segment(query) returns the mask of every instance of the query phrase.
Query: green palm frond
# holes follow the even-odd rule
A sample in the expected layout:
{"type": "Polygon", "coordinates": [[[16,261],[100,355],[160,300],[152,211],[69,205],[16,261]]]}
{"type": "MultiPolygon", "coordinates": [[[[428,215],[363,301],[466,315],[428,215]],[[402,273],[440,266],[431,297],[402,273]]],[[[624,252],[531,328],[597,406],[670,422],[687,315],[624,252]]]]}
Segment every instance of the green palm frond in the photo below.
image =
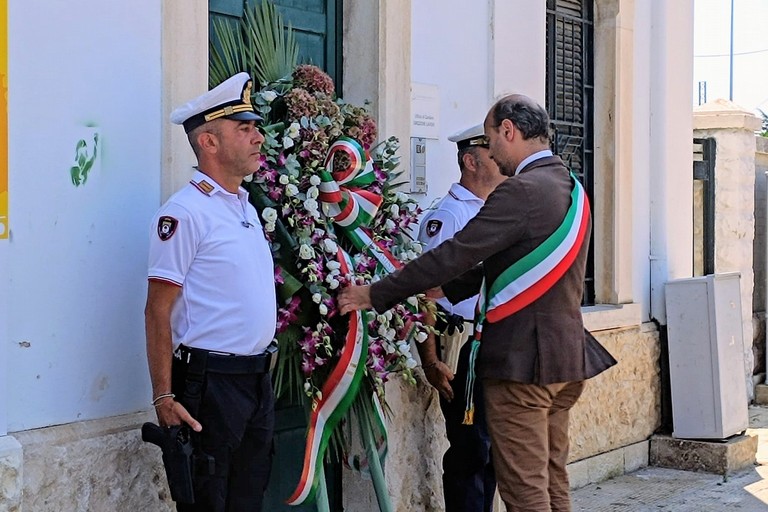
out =
{"type": "Polygon", "coordinates": [[[282,16],[272,2],[265,0],[260,4],[246,7],[244,16],[239,24],[234,24],[223,19],[213,19],[214,37],[210,45],[209,84],[212,88],[237,72],[246,71],[262,85],[280,81],[291,74],[298,61],[299,48],[290,24],[286,26],[282,16]]]}

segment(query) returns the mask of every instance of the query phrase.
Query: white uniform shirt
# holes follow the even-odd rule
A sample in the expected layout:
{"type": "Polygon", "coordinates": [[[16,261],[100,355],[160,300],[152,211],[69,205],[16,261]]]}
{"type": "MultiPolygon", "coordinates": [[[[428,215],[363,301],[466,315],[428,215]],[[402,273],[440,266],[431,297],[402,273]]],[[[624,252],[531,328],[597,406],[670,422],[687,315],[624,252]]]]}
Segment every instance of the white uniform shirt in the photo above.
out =
{"type": "Polygon", "coordinates": [[[173,306],[171,320],[174,350],[182,343],[186,346],[243,355],[261,354],[274,338],[276,322],[276,302],[273,260],[255,208],[247,202],[247,192],[241,188],[237,194],[228,193],[203,172],[197,171],[190,183],[170,198],[155,215],[151,225],[148,277],[181,286],[182,290],[173,306]]]}
{"type": "MultiPolygon", "coordinates": [[[[458,183],[453,183],[448,194],[440,200],[435,209],[427,212],[420,223],[419,240],[425,244],[425,251],[435,248],[445,240],[452,238],[456,232],[460,231],[478,212],[485,202],[463,186],[458,183]]],[[[464,300],[454,305],[444,298],[437,301],[447,312],[462,316],[465,320],[473,321],[477,296],[464,300]]]]}

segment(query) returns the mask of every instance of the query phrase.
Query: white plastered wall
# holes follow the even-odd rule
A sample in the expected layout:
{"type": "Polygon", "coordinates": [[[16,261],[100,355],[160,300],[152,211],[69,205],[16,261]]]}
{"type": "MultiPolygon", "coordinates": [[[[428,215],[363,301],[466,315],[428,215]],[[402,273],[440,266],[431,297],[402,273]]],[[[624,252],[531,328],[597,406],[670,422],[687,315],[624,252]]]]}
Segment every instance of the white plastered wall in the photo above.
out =
{"type": "Polygon", "coordinates": [[[159,203],[161,139],[159,111],[161,103],[161,4],[150,0],[127,3],[107,3],[94,0],[36,3],[9,1],[9,160],[10,238],[3,249],[3,276],[8,278],[6,301],[7,341],[3,346],[8,385],[4,413],[8,432],[127,413],[145,408],[149,394],[144,345],[142,312],[145,293],[146,253],[149,219],[159,203]],[[91,142],[95,131],[99,134],[98,157],[85,182],[76,187],[69,174],[80,138],[91,142]]]}

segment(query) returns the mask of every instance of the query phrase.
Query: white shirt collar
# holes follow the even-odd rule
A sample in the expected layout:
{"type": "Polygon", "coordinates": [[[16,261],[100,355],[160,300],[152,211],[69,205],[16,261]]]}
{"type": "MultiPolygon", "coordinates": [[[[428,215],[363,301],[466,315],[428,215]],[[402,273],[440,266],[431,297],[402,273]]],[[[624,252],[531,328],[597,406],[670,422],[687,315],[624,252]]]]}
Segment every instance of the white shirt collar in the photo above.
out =
{"type": "Polygon", "coordinates": [[[196,168],[192,178],[191,183],[204,193],[209,196],[217,192],[219,192],[225,195],[236,197],[242,202],[247,202],[248,194],[246,190],[241,187],[238,188],[237,194],[234,194],[225,190],[212,178],[203,172],[196,168]]]}
{"type": "Polygon", "coordinates": [[[479,198],[468,189],[459,183],[457,182],[452,184],[449,190],[449,194],[456,199],[462,201],[474,201],[478,200],[483,201],[479,198]]]}
{"type": "Polygon", "coordinates": [[[552,150],[547,149],[546,150],[542,150],[530,155],[521,162],[517,167],[514,174],[516,175],[524,168],[529,164],[534,161],[543,158],[553,156],[552,150]]]}

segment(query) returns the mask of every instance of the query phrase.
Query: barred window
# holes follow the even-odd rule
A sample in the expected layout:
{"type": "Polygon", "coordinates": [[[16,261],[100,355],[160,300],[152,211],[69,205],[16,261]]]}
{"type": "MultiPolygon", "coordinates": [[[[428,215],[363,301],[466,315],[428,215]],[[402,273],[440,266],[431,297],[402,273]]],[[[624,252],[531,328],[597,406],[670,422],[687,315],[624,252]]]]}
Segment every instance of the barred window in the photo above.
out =
{"type": "MultiPolygon", "coordinates": [[[[552,149],[582,182],[593,205],[594,202],[593,113],[593,0],[547,0],[547,48],[546,107],[551,120],[552,149]]],[[[594,265],[594,236],[590,242],[585,281],[583,305],[592,305],[595,301],[594,265]]]]}

